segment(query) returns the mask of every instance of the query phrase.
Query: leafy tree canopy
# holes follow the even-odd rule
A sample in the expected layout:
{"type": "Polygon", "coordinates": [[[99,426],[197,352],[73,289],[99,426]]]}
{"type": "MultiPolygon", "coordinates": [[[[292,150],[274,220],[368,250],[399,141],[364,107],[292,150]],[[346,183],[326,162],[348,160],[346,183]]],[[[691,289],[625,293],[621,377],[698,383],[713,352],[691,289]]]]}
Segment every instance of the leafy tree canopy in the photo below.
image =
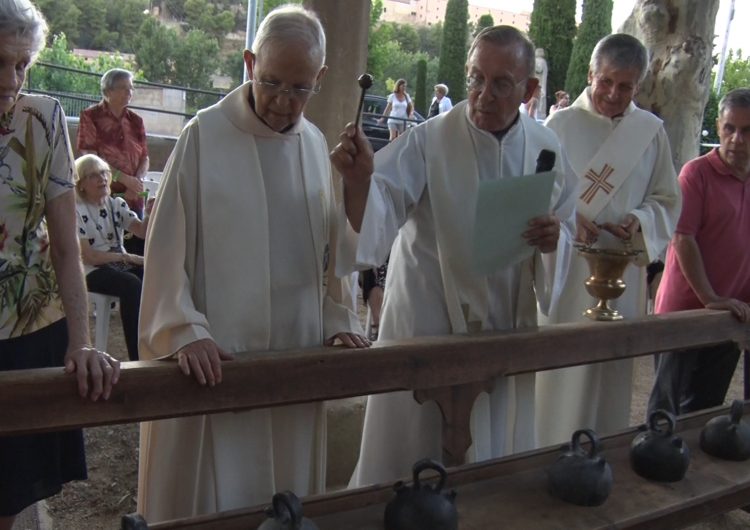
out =
{"type": "Polygon", "coordinates": [[[474,29],[472,35],[475,36],[484,29],[490,27],[495,26],[493,17],[489,14],[485,14],[480,16],[474,29]]]}
{"type": "Polygon", "coordinates": [[[535,0],[530,22],[529,35],[536,47],[545,49],[548,67],[547,94],[551,94],[565,86],[565,80],[572,50],[573,41],[576,31],[575,18],[576,0],[535,0]]]}
{"type": "Polygon", "coordinates": [[[444,22],[443,35],[441,46],[438,75],[438,81],[446,84],[449,88],[453,102],[457,102],[465,99],[465,66],[468,47],[468,0],[448,0],[444,22]]]}
{"type": "Polygon", "coordinates": [[[583,6],[582,21],[574,42],[566,77],[565,89],[574,99],[583,91],[587,84],[588,67],[593,49],[598,41],[611,33],[611,20],[613,4],[613,0],[584,0],[583,6]]]}

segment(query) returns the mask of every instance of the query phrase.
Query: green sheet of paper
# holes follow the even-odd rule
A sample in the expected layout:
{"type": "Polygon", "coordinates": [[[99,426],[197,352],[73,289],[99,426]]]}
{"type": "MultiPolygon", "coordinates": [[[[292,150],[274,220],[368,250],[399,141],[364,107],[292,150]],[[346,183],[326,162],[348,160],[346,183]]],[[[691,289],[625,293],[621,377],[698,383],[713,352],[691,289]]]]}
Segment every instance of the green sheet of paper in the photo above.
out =
{"type": "Polygon", "coordinates": [[[529,228],[528,221],[532,218],[550,213],[550,201],[556,172],[550,171],[521,177],[479,182],[474,233],[474,268],[477,273],[488,275],[499,269],[519,262],[531,256],[535,249],[520,235],[529,228]]]}

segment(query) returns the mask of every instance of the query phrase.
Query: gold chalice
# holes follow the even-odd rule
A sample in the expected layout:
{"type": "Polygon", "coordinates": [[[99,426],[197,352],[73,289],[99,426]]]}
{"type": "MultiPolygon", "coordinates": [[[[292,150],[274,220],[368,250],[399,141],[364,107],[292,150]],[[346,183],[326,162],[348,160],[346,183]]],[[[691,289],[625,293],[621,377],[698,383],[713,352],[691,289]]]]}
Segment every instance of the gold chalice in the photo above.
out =
{"type": "Polygon", "coordinates": [[[629,249],[594,248],[586,245],[576,245],[578,252],[587,260],[591,275],[585,282],[587,292],[592,296],[599,299],[598,305],[588,309],[583,314],[592,320],[605,321],[614,321],[624,319],[619,312],[608,305],[608,301],[617,298],[625,291],[626,285],[622,278],[627,265],[642,251],[629,249]]]}

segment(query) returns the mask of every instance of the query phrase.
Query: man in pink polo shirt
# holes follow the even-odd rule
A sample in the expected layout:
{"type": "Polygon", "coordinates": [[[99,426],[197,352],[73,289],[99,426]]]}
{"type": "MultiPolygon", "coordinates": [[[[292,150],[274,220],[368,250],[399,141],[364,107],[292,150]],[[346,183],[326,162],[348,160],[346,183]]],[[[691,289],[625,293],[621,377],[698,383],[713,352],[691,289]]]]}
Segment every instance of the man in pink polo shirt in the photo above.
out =
{"type": "MultiPolygon", "coordinates": [[[[687,163],[682,169],[679,180],[683,196],[683,207],[676,231],[668,251],[665,271],[656,299],[656,313],[703,308],[730,310],[741,322],[750,322],[750,177],[750,89],[743,88],[731,91],[720,100],[717,126],[721,145],[709,153],[687,163]]],[[[649,402],[649,411],[660,408],[681,414],[722,404],[740,355],[738,344],[730,342],[696,349],[662,354],[658,359],[656,380],[649,402]]]]}

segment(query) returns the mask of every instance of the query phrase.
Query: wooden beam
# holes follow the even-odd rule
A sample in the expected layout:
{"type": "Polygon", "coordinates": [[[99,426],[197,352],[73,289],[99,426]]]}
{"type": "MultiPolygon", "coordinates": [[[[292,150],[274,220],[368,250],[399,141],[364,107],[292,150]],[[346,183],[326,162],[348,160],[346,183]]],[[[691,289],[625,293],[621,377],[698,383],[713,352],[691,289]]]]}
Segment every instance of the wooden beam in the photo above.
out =
{"type": "Polygon", "coordinates": [[[341,398],[407,389],[417,390],[479,382],[494,377],[629,357],[732,340],[747,343],[750,339],[750,326],[741,324],[727,312],[699,310],[610,323],[584,323],[547,326],[542,328],[464,336],[423,337],[396,342],[383,342],[367,350],[351,350],[340,348],[317,348],[282,352],[239,354],[237,360],[224,363],[224,382],[213,388],[201,387],[192,379],[181,375],[174,361],[124,362],[121,379],[107,403],[92,403],[78,398],[74,378],[55,368],[0,373],[0,436],[209,413],[341,398]]]}

